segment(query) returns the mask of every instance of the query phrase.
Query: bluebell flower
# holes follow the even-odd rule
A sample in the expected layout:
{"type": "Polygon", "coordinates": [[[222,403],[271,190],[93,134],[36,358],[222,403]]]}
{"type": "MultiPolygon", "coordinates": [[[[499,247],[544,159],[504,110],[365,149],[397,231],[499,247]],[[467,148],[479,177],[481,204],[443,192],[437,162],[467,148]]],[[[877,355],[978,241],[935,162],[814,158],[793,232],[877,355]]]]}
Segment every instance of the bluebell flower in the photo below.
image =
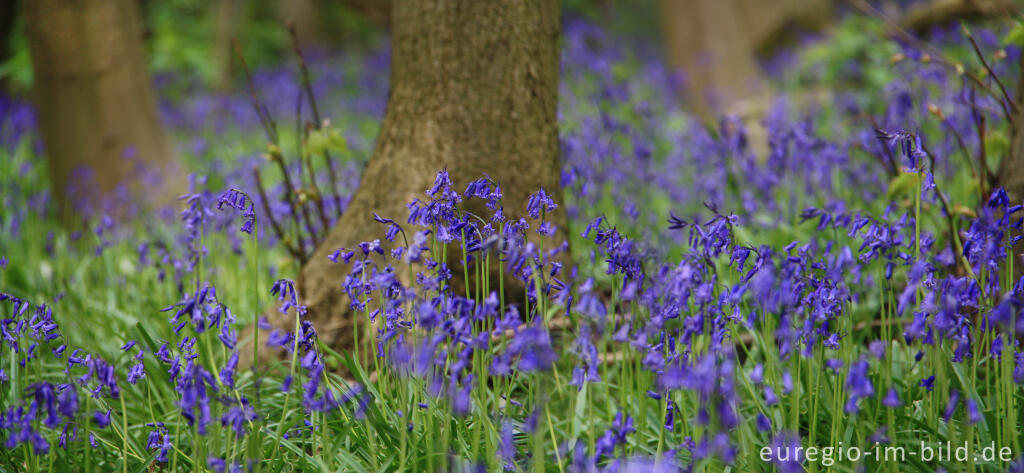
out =
{"type": "Polygon", "coordinates": [[[540,189],[529,197],[527,205],[527,212],[530,217],[535,219],[540,218],[542,212],[550,212],[556,209],[557,205],[551,197],[546,193],[544,189],[540,189]]]}
{"type": "Polygon", "coordinates": [[[890,408],[896,408],[902,405],[897,391],[894,387],[890,387],[886,395],[882,400],[883,405],[890,408]]]}
{"type": "Polygon", "coordinates": [[[110,425],[111,417],[111,411],[109,408],[106,412],[100,411],[95,411],[93,416],[96,423],[99,428],[105,428],[110,425]]]}
{"type": "Polygon", "coordinates": [[[943,419],[948,423],[955,412],[959,403],[960,395],[959,390],[953,389],[950,395],[949,399],[945,408],[943,412],[943,419]]]}
{"type": "Polygon", "coordinates": [[[870,397],[874,395],[874,389],[869,377],[868,372],[869,365],[865,359],[851,364],[849,369],[845,386],[849,390],[850,396],[845,408],[846,413],[855,413],[859,411],[857,404],[858,399],[870,397]]]}
{"type": "Polygon", "coordinates": [[[226,203],[229,208],[235,209],[242,213],[244,221],[240,231],[251,235],[254,228],[255,220],[255,207],[253,202],[249,199],[245,193],[237,189],[231,188],[220,196],[217,203],[217,208],[221,211],[226,203]]]}

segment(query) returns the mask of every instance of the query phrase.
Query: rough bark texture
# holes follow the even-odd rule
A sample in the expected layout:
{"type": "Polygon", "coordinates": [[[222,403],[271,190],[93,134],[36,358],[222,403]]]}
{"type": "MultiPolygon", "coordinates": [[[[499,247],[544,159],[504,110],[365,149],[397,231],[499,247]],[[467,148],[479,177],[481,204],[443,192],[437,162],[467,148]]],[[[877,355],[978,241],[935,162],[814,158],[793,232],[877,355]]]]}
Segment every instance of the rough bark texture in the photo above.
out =
{"type": "Polygon", "coordinates": [[[756,61],[750,38],[744,25],[740,0],[661,0],[662,26],[670,65],[681,70],[685,74],[686,94],[686,107],[705,120],[712,120],[721,112],[749,116],[751,108],[757,108],[755,98],[762,95],[764,82],[756,61]]]}
{"type": "MultiPolygon", "coordinates": [[[[393,0],[391,20],[392,32],[391,84],[386,113],[371,161],[347,210],[302,271],[300,280],[305,300],[323,341],[340,349],[351,345],[349,308],[340,286],[349,268],[330,262],[326,256],[339,247],[355,247],[359,242],[382,238],[383,226],[372,221],[373,213],[403,221],[408,215],[406,204],[416,197],[423,198],[438,171],[445,167],[460,188],[486,173],[501,184],[507,216],[524,214],[529,195],[542,187],[558,196],[560,168],[557,123],[560,18],[558,0],[508,0],[480,1],[428,0],[393,0]]],[[[551,219],[564,230],[565,217],[560,208],[551,219]]]]}
{"type": "MultiPolygon", "coordinates": [[[[132,0],[32,0],[24,4],[25,25],[34,67],[34,97],[49,164],[49,169],[58,206],[65,215],[77,208],[81,197],[93,200],[126,184],[128,188],[135,187],[142,167],[154,172],[163,170],[168,182],[176,184],[166,170],[172,159],[171,148],[161,128],[156,99],[143,54],[141,22],[136,2],[132,0]],[[70,197],[66,192],[70,183],[80,188],[80,193],[70,197]],[[86,169],[92,172],[79,174],[86,169]]],[[[161,190],[147,187],[146,195],[163,198],[168,195],[161,190]]]]}

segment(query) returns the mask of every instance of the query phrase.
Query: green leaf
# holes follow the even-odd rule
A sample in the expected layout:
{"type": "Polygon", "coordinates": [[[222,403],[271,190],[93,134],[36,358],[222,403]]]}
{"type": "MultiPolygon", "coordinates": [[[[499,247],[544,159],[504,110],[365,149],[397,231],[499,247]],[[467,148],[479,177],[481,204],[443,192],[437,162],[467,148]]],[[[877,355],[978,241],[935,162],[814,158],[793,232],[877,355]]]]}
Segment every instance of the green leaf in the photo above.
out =
{"type": "Polygon", "coordinates": [[[327,126],[310,132],[305,145],[306,152],[312,155],[318,155],[324,152],[341,153],[347,151],[347,143],[344,137],[338,129],[330,126],[327,126]]]}
{"type": "Polygon", "coordinates": [[[988,132],[985,138],[986,153],[990,156],[1003,156],[1008,152],[1010,145],[1010,141],[1005,132],[998,130],[988,132]]]}
{"type": "Polygon", "coordinates": [[[587,396],[587,392],[589,383],[585,382],[577,393],[575,402],[572,426],[572,434],[569,440],[570,442],[570,450],[579,440],[580,435],[583,429],[583,423],[586,418],[587,396]]]}
{"type": "Polygon", "coordinates": [[[1024,22],[1017,22],[1010,30],[1003,39],[1002,44],[1005,46],[1012,45],[1024,46],[1024,22]]]}
{"type": "Polygon", "coordinates": [[[913,194],[919,186],[919,174],[911,172],[902,172],[890,181],[887,193],[888,198],[893,199],[913,194]]]}

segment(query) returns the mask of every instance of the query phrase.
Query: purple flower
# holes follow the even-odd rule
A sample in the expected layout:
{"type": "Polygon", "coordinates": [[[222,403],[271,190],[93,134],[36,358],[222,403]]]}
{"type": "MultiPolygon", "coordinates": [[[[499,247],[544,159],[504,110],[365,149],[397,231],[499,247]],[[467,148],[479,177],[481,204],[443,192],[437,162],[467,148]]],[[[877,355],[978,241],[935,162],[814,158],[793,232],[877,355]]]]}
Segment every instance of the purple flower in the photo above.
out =
{"type": "Polygon", "coordinates": [[[968,423],[975,424],[982,421],[983,417],[978,407],[977,402],[973,399],[968,398],[966,401],[966,405],[968,412],[968,423]]]}
{"type": "Polygon", "coordinates": [[[279,279],[273,284],[270,293],[278,297],[278,301],[283,303],[278,310],[283,314],[287,314],[290,308],[296,308],[300,315],[305,315],[305,306],[299,305],[297,300],[298,294],[294,287],[294,282],[289,279],[279,279]]]}
{"type": "Polygon", "coordinates": [[[874,396],[874,389],[869,377],[868,372],[869,365],[865,359],[851,364],[846,381],[846,386],[850,392],[850,396],[845,409],[847,413],[854,413],[858,412],[857,401],[863,398],[874,396]]]}
{"type": "Polygon", "coordinates": [[[94,419],[96,423],[99,428],[105,428],[110,425],[111,417],[111,411],[109,408],[105,413],[101,411],[94,411],[94,419]]]}
{"type": "Polygon", "coordinates": [[[886,395],[882,400],[883,405],[890,408],[896,408],[901,406],[902,404],[897,391],[893,386],[888,391],[886,395]]]}
{"type": "Polygon", "coordinates": [[[541,189],[530,196],[527,205],[527,212],[530,217],[535,219],[540,218],[542,212],[550,212],[556,209],[557,205],[551,197],[546,193],[544,189],[541,189]]]}
{"type": "Polygon", "coordinates": [[[217,203],[217,208],[221,211],[226,203],[230,208],[240,211],[245,219],[240,231],[248,234],[252,234],[255,222],[255,208],[254,204],[245,193],[237,189],[231,188],[220,196],[217,203]]]}
{"type": "Polygon", "coordinates": [[[926,388],[930,393],[934,386],[935,376],[931,375],[921,380],[919,386],[926,388]]]}
{"type": "Polygon", "coordinates": [[[230,388],[235,388],[234,376],[239,360],[239,355],[237,351],[233,351],[228,360],[220,372],[220,376],[222,384],[230,388]]]}
{"type": "Polygon", "coordinates": [[[955,412],[958,405],[960,396],[959,391],[954,389],[951,393],[946,407],[943,413],[943,418],[947,423],[955,412]]]}

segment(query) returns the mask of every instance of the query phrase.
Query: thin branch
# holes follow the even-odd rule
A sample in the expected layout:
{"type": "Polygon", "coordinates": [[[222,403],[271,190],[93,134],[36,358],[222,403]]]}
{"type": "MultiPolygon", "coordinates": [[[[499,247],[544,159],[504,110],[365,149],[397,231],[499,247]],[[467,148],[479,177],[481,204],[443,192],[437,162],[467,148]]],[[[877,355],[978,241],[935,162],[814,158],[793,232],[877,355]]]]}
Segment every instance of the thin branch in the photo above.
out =
{"type": "Polygon", "coordinates": [[[268,111],[259,101],[256,94],[256,89],[253,82],[251,74],[239,43],[235,37],[232,40],[235,52],[240,61],[246,81],[251,103],[260,120],[269,141],[276,144],[278,140],[276,129],[276,125],[270,116],[268,111]]]}
{"type": "MultiPolygon", "coordinates": [[[[298,189],[293,183],[284,160],[279,141],[276,124],[271,117],[269,112],[265,105],[259,102],[251,75],[240,46],[237,39],[233,39],[235,50],[241,62],[247,83],[251,102],[264,127],[267,137],[270,142],[269,156],[272,161],[276,162],[282,174],[285,186],[285,199],[293,212],[297,207],[301,212],[301,217],[295,217],[297,225],[302,225],[303,218],[307,230],[315,242],[317,237],[308,208],[295,198],[299,195],[298,189]]],[[[297,237],[300,250],[305,255],[305,245],[301,233],[297,237]]],[[[305,262],[305,257],[301,260],[305,262]]]]}
{"type": "MultiPolygon", "coordinates": [[[[984,67],[1000,89],[1003,99],[1001,103],[1005,109],[1008,103],[1014,113],[1017,113],[1017,107],[1008,93],[1002,82],[994,71],[989,65],[970,31],[964,26],[962,26],[963,31],[969,40],[976,55],[984,67]]],[[[1004,110],[1008,115],[1013,116],[1008,110],[1004,110]]]]}
{"type": "MultiPolygon", "coordinates": [[[[963,247],[956,229],[955,221],[948,202],[936,183],[934,189],[934,191],[939,200],[946,218],[951,240],[960,265],[964,267],[965,271],[978,285],[984,295],[984,288],[963,253],[963,247]]],[[[923,152],[929,157],[929,171],[934,177],[935,160],[934,156],[922,143],[921,147],[923,152]]]]}
{"type": "MultiPolygon", "coordinates": [[[[288,29],[292,39],[292,44],[294,51],[298,57],[303,87],[306,93],[309,102],[311,106],[311,111],[313,116],[315,129],[319,130],[323,124],[312,87],[311,83],[310,74],[303,54],[300,47],[296,29],[294,23],[288,24],[288,29]]],[[[332,160],[328,152],[324,149],[323,156],[327,168],[330,186],[335,205],[335,212],[337,217],[340,217],[342,212],[341,197],[337,187],[337,179],[332,160]]]]}
{"type": "MultiPolygon", "coordinates": [[[[287,236],[271,211],[266,193],[264,189],[258,167],[254,166],[252,172],[256,182],[258,194],[259,194],[263,209],[266,214],[274,232],[285,247],[292,256],[304,264],[305,260],[305,248],[301,249],[297,248],[288,240],[287,236]]],[[[301,238],[299,243],[302,244],[301,238]]]]}
{"type": "MultiPolygon", "coordinates": [[[[926,52],[931,60],[936,64],[944,67],[965,76],[982,90],[1001,102],[1001,96],[989,87],[986,83],[959,64],[949,60],[941,50],[920,39],[892,20],[874,6],[865,0],[847,0],[853,7],[862,13],[876,18],[885,23],[890,28],[891,32],[903,40],[926,52]]],[[[1012,122],[1007,110],[1003,106],[1008,122],[1012,122]]]]}

